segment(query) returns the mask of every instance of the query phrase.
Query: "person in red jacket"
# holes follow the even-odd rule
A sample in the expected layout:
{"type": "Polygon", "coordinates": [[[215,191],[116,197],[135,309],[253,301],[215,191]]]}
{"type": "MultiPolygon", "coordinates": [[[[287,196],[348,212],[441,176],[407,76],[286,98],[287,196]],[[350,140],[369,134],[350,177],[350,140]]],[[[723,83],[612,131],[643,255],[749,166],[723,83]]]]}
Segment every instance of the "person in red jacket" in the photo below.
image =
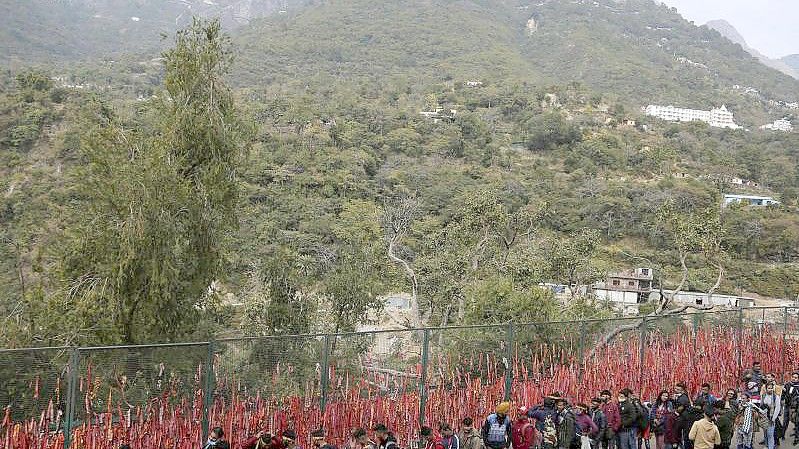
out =
{"type": "Polygon", "coordinates": [[[268,432],[262,430],[256,434],[245,441],[242,446],[242,449],[269,449],[273,439],[272,435],[268,432]]]}
{"type": "Polygon", "coordinates": [[[444,445],[441,438],[436,436],[431,427],[423,426],[420,431],[421,438],[425,443],[425,449],[445,449],[444,445]]]}
{"type": "Polygon", "coordinates": [[[597,436],[599,432],[599,429],[591,417],[588,413],[588,406],[583,403],[578,403],[573,409],[575,416],[575,423],[579,432],[581,445],[581,449],[591,449],[591,443],[597,436]]]}
{"type": "Polygon", "coordinates": [[[515,449],[533,449],[535,445],[535,428],[527,414],[528,410],[527,407],[520,407],[518,410],[517,418],[511,425],[511,435],[512,447],[515,449]]]}
{"type": "Polygon", "coordinates": [[[665,449],[677,449],[682,442],[682,435],[681,428],[678,421],[680,417],[679,412],[682,408],[678,406],[678,409],[673,409],[669,411],[663,417],[663,427],[664,431],[663,436],[664,445],[665,449]]]}
{"type": "Polygon", "coordinates": [[[602,444],[603,449],[615,449],[617,446],[616,442],[617,440],[616,436],[621,428],[621,420],[618,403],[611,398],[613,396],[609,390],[603,390],[599,396],[603,400],[602,411],[607,420],[607,433],[606,438],[603,439],[602,444]]]}

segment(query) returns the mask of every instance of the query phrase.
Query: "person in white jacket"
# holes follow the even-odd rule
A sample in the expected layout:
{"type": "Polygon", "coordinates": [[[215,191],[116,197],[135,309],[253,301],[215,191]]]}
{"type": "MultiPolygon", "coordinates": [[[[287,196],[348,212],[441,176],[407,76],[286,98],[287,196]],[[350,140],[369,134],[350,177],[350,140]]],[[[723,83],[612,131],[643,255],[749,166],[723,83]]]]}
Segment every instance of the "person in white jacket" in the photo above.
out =
{"type": "Polygon", "coordinates": [[[768,449],[775,449],[775,429],[782,410],[782,398],[776,391],[776,386],[773,382],[766,385],[765,395],[761,399],[762,408],[765,410],[769,423],[765,434],[766,444],[768,449]]]}

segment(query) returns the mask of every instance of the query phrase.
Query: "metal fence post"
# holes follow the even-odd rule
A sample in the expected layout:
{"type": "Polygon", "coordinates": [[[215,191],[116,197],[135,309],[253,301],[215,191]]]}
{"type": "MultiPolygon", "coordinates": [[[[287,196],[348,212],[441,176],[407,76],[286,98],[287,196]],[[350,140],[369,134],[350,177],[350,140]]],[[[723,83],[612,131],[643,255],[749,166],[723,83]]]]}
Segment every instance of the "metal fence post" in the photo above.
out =
{"type": "Polygon", "coordinates": [[[743,372],[743,320],[743,309],[739,306],[738,313],[738,323],[737,342],[738,358],[737,363],[738,367],[738,371],[737,375],[740,377],[743,372]]]}
{"type": "Polygon", "coordinates": [[[580,325],[579,347],[578,348],[579,354],[578,381],[582,382],[584,371],[584,364],[585,338],[586,330],[586,322],[582,321],[580,325]]]}
{"type": "Polygon", "coordinates": [[[67,388],[66,409],[64,429],[64,449],[69,449],[72,442],[72,430],[74,426],[74,418],[77,401],[77,396],[78,372],[80,360],[80,349],[74,347],[70,355],[69,368],[69,375],[67,388]]]}
{"type": "Polygon", "coordinates": [[[646,351],[646,344],[648,321],[646,317],[642,321],[641,328],[639,350],[639,380],[638,384],[639,396],[643,395],[644,364],[644,360],[646,351]]]}
{"type": "Polygon", "coordinates": [[[787,366],[787,353],[786,346],[787,340],[786,340],[788,329],[788,321],[789,317],[788,312],[788,307],[783,307],[783,320],[782,343],[782,378],[784,383],[788,371],[787,366]]]}
{"type": "Polygon", "coordinates": [[[328,392],[329,378],[329,359],[330,335],[324,335],[321,361],[321,378],[320,411],[323,415],[325,412],[328,392]]]}
{"type": "Polygon", "coordinates": [[[421,366],[419,384],[419,426],[421,427],[425,425],[425,412],[427,397],[427,369],[429,354],[430,330],[426,328],[423,332],[423,339],[421,351],[421,366]]]}
{"type": "Polygon", "coordinates": [[[514,338],[514,326],[512,322],[508,324],[506,339],[505,384],[504,400],[509,401],[511,397],[511,392],[514,374],[513,371],[513,366],[512,359],[513,361],[514,338]]]}
{"type": "Polygon", "coordinates": [[[203,401],[202,435],[200,443],[201,446],[207,439],[209,434],[211,409],[213,404],[213,387],[215,383],[213,365],[215,345],[213,340],[208,342],[208,350],[205,371],[205,381],[203,401]]]}

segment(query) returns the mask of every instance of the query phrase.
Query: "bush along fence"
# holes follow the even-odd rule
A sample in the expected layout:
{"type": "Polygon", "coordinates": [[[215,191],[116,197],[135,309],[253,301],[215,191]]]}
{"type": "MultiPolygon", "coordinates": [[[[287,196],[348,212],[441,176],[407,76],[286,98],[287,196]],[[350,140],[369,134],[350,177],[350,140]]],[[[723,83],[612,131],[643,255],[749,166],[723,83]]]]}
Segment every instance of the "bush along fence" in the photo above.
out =
{"type": "Polygon", "coordinates": [[[503,399],[522,406],[538,403],[544,395],[557,390],[573,401],[587,401],[601,389],[631,388],[647,399],[683,380],[694,392],[704,381],[712,384],[715,393],[739,385],[740,373],[755,361],[761,361],[765,372],[774,372],[780,379],[799,364],[799,320],[793,308],[740,309],[675,315],[604,320],[434,328],[337,334],[256,337],[194,343],[104,347],[59,347],[0,350],[0,405],[5,410],[0,428],[0,449],[50,448],[112,449],[125,442],[136,448],[196,448],[206,437],[210,427],[222,426],[234,448],[261,429],[277,431],[292,428],[300,435],[302,447],[310,447],[308,436],[312,430],[324,426],[332,443],[343,444],[350,429],[384,423],[394,430],[403,446],[416,441],[419,425],[456,424],[468,415],[480,421],[503,399]]]}

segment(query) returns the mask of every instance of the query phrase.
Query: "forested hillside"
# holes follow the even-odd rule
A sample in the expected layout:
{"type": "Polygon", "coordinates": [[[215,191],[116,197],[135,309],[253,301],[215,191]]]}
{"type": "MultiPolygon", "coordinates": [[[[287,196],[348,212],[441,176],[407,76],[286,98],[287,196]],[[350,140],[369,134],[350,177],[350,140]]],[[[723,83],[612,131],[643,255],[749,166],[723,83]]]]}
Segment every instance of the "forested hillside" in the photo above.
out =
{"type": "Polygon", "coordinates": [[[177,30],[190,24],[193,16],[204,17],[218,17],[228,29],[234,29],[255,19],[305,4],[306,0],[219,0],[215,1],[185,0],[1,0],[0,8],[0,57],[13,67],[40,64],[52,64],[61,68],[75,62],[106,58],[112,59],[126,54],[155,55],[169,44],[160,36],[171,35],[177,30]]]}
{"type": "Polygon", "coordinates": [[[6,345],[142,342],[206,338],[210,333],[257,334],[350,330],[367,321],[367,311],[382,307],[377,296],[406,291],[418,299],[412,325],[497,322],[611,315],[607,305],[577,297],[564,308],[540,282],[585,286],[618,269],[644,265],[655,268],[667,288],[679,284],[685,261],[686,289],[707,291],[719,280],[719,291],[793,299],[799,292],[799,216],[799,134],[758,131],[755,125],[791,113],[767,100],[795,100],[796,81],[763,66],[711,30],[691,26],[670,10],[644,1],[523,4],[515,2],[331,0],[273,18],[256,21],[219,45],[218,67],[174,63],[183,53],[168,53],[165,59],[78,66],[53,72],[19,69],[4,74],[0,99],[0,283],[0,316],[7,317],[0,333],[6,345]],[[714,129],[700,123],[670,124],[642,116],[639,107],[651,101],[701,107],[726,103],[750,131],[714,129]],[[768,208],[721,207],[721,194],[748,192],[777,197],[782,205],[768,208]],[[184,109],[172,100],[190,80],[221,113],[203,103],[184,109]],[[235,88],[221,101],[215,90],[224,80],[235,88]],[[759,89],[757,97],[732,88],[733,83],[759,89]],[[732,184],[733,177],[751,180],[751,188],[732,184]]]}

